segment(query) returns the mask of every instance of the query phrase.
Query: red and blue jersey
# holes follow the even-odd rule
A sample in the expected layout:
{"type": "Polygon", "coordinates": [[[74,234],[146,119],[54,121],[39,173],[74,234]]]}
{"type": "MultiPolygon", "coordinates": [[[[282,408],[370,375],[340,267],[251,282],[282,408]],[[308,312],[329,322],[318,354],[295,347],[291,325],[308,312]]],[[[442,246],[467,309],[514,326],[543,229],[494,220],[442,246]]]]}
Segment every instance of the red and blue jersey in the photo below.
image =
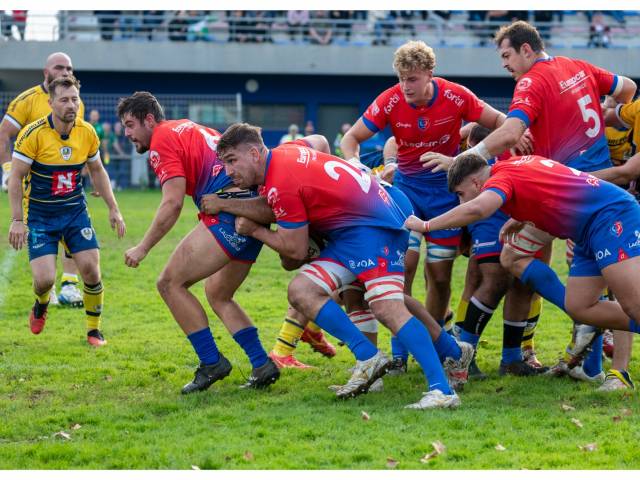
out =
{"type": "Polygon", "coordinates": [[[330,235],[332,231],[348,227],[369,226],[402,231],[405,216],[383,187],[377,182],[371,174],[364,172],[335,156],[316,151],[304,145],[296,144],[284,144],[268,152],[264,184],[260,190],[261,195],[266,197],[280,227],[292,229],[308,225],[319,233],[330,235]]]}
{"type": "Polygon", "coordinates": [[[491,168],[491,176],[483,186],[483,190],[492,190],[503,198],[502,211],[516,220],[529,223],[539,229],[559,238],[570,238],[579,242],[583,241],[594,215],[615,204],[635,203],[633,197],[619,187],[588,174],[540,156],[531,155],[514,157],[510,160],[497,162],[491,168]]]}
{"type": "Polygon", "coordinates": [[[223,163],[218,159],[216,150],[220,135],[216,130],[202,126],[186,119],[162,121],[155,129],[152,136],[149,153],[149,163],[154,170],[161,184],[172,178],[181,177],[186,178],[186,194],[192,196],[196,205],[200,208],[200,200],[203,194],[213,193],[232,184],[231,178],[226,175],[223,163]]]}
{"type": "Polygon", "coordinates": [[[458,153],[460,141],[460,128],[463,121],[477,121],[486,105],[464,86],[435,76],[432,81],[434,93],[428,104],[419,106],[407,103],[399,84],[387,89],[375,99],[362,116],[363,123],[372,131],[376,132],[390,125],[398,147],[398,168],[401,173],[407,175],[427,174],[431,176],[446,177],[446,172],[439,172],[435,174],[425,170],[419,160],[420,156],[427,152],[437,152],[451,157],[458,153]]]}
{"type": "Polygon", "coordinates": [[[534,154],[553,159],[559,162],[584,171],[594,171],[609,165],[609,153],[605,133],[605,128],[600,103],[600,97],[614,92],[620,80],[615,74],[595,66],[587,62],[559,56],[538,60],[529,71],[518,80],[507,116],[521,119],[531,131],[534,141],[534,154]]]}

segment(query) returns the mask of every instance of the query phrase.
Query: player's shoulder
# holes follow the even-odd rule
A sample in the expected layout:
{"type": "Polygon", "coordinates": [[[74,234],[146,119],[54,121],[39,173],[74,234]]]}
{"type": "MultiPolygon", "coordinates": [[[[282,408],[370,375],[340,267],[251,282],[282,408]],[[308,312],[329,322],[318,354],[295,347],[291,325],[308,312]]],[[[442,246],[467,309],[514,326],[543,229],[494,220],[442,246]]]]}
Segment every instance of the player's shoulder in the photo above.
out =
{"type": "Polygon", "coordinates": [[[630,124],[629,120],[634,121],[640,120],[640,97],[632,102],[625,104],[621,105],[619,108],[620,115],[624,117],[626,122],[630,124]]]}
{"type": "Polygon", "coordinates": [[[85,134],[97,135],[97,134],[92,124],[85,120],[80,118],[76,118],[75,124],[74,128],[78,128],[78,130],[85,134]]]}
{"type": "Polygon", "coordinates": [[[14,104],[31,101],[43,95],[47,95],[43,88],[41,84],[39,84],[28,89],[22,92],[14,98],[12,102],[14,104]]]}
{"type": "Polygon", "coordinates": [[[18,149],[28,143],[36,141],[40,133],[50,129],[49,120],[48,116],[46,117],[42,117],[26,125],[19,133],[16,142],[15,148],[18,149]]]}

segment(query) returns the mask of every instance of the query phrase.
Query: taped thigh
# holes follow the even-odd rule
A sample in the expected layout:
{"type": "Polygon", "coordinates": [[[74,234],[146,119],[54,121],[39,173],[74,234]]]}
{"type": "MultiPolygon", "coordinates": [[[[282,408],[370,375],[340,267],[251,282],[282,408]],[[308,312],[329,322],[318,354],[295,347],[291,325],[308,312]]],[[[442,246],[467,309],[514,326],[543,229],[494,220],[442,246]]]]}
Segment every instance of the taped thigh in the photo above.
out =
{"type": "Polygon", "coordinates": [[[519,256],[533,256],[550,242],[554,237],[539,229],[529,226],[525,226],[521,231],[509,236],[506,243],[506,247],[519,256]]]}
{"type": "Polygon", "coordinates": [[[404,301],[404,275],[400,274],[389,274],[387,275],[366,281],[365,282],[365,287],[366,291],[365,296],[365,300],[370,304],[377,301],[384,300],[399,300],[404,301]]]}
{"type": "Polygon", "coordinates": [[[361,332],[368,333],[378,333],[378,322],[370,309],[366,310],[358,310],[352,312],[348,315],[352,322],[361,332]]]}
{"type": "Polygon", "coordinates": [[[428,240],[426,243],[427,247],[427,257],[426,259],[427,263],[436,263],[444,261],[454,261],[456,257],[457,251],[457,246],[440,245],[428,240]]]}
{"type": "Polygon", "coordinates": [[[327,294],[331,294],[332,292],[352,283],[356,279],[355,275],[341,264],[333,260],[323,259],[316,259],[302,267],[300,273],[307,277],[313,282],[324,290],[327,294]]]}

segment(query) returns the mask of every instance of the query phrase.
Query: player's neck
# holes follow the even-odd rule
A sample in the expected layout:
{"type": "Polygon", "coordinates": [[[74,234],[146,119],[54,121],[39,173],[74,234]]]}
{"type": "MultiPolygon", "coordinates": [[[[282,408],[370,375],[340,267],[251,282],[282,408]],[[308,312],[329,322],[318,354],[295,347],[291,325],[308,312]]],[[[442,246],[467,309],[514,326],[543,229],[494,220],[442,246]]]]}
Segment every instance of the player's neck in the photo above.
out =
{"type": "Polygon", "coordinates": [[[69,123],[61,120],[54,114],[52,116],[52,120],[54,128],[61,136],[68,136],[72,129],[75,123],[75,120],[69,123]]]}
{"type": "Polygon", "coordinates": [[[435,90],[433,84],[433,80],[432,80],[430,81],[429,81],[425,89],[423,99],[420,100],[415,102],[415,105],[420,106],[424,106],[429,104],[432,100],[435,93],[435,90]]]}

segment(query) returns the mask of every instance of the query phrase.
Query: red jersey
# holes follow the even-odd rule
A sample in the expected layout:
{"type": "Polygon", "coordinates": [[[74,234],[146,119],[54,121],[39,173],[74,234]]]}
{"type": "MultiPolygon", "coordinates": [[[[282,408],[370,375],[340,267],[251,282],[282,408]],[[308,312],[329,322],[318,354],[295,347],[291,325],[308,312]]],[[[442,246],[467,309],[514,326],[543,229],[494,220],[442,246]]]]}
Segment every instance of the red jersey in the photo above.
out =
{"type": "Polygon", "coordinates": [[[627,202],[634,200],[628,193],[616,186],[588,174],[540,156],[532,156],[513,157],[509,160],[496,162],[491,168],[491,176],[483,186],[483,190],[491,190],[499,194],[503,199],[502,211],[516,220],[533,224],[537,228],[559,238],[570,238],[576,241],[583,241],[594,215],[609,205],[619,202],[627,202]]]}
{"type": "Polygon", "coordinates": [[[359,226],[371,226],[397,230],[401,230],[406,217],[380,184],[374,178],[371,174],[363,172],[340,158],[313,150],[307,146],[298,144],[284,144],[268,152],[264,186],[260,190],[261,195],[265,196],[275,215],[277,224],[284,228],[298,228],[308,224],[316,231],[326,234],[341,228],[359,226]]]}
{"type": "Polygon", "coordinates": [[[614,92],[619,80],[616,75],[584,61],[561,57],[551,57],[537,61],[529,71],[519,79],[516,85],[508,116],[522,119],[532,132],[534,143],[534,153],[560,162],[585,171],[593,171],[609,166],[609,154],[607,142],[604,133],[604,123],[600,105],[600,97],[614,92]]]}
{"type": "MultiPolygon", "coordinates": [[[[420,106],[407,103],[399,84],[387,89],[375,99],[362,116],[362,120],[373,133],[383,129],[389,124],[398,145],[398,168],[401,173],[407,175],[423,174],[425,170],[419,160],[420,156],[427,152],[437,152],[451,157],[458,153],[460,141],[460,128],[463,121],[477,121],[486,105],[464,86],[435,76],[432,81],[434,92],[433,97],[428,104],[420,106]]],[[[446,176],[446,173],[439,173],[439,176],[446,176]]]]}
{"type": "Polygon", "coordinates": [[[199,125],[187,119],[162,121],[155,129],[152,136],[149,153],[149,161],[161,184],[172,178],[181,177],[186,178],[186,193],[192,196],[196,205],[200,206],[200,199],[203,194],[213,193],[227,186],[232,184],[232,180],[226,175],[223,164],[217,157],[216,150],[220,135],[216,130],[199,125]]]}

